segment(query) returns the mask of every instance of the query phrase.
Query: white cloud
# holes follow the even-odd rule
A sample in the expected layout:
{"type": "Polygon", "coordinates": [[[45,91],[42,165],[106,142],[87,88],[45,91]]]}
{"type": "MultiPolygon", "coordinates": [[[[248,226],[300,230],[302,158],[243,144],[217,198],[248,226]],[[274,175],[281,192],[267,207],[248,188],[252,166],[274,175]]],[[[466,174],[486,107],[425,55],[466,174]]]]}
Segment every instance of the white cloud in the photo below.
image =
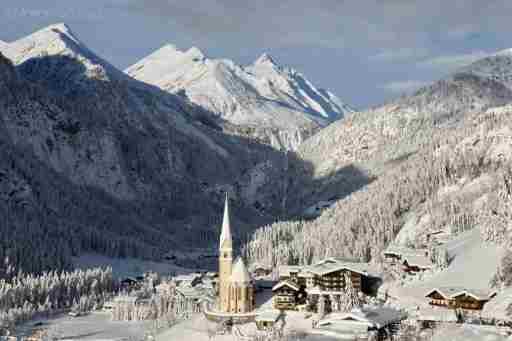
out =
{"type": "Polygon", "coordinates": [[[427,48],[398,48],[396,49],[385,49],[375,55],[371,56],[368,58],[370,61],[385,62],[401,62],[421,59],[429,56],[430,52],[427,48]]]}
{"type": "Polygon", "coordinates": [[[406,80],[404,81],[397,81],[391,82],[384,84],[381,88],[387,90],[385,91],[391,92],[397,94],[407,94],[412,92],[420,88],[430,84],[430,82],[417,80],[406,80]]]}

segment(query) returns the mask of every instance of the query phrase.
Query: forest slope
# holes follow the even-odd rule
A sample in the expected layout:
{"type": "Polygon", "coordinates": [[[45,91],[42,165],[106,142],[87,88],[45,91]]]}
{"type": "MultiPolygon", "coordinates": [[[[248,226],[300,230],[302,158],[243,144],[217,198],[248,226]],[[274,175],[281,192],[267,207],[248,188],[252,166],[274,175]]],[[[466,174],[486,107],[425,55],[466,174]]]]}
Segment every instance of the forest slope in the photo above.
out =
{"type": "Polygon", "coordinates": [[[234,219],[238,227],[236,234],[240,236],[251,227],[271,220],[280,208],[279,201],[281,188],[269,182],[273,173],[282,174],[285,161],[282,155],[271,148],[235,134],[226,134],[220,121],[211,119],[210,113],[181,98],[131,78],[96,55],[75,37],[65,24],[51,26],[10,44],[3,50],[15,63],[0,55],[0,196],[5,204],[0,206],[2,256],[9,255],[11,260],[27,271],[69,266],[71,256],[87,251],[98,252],[111,256],[156,257],[173,248],[212,245],[218,234],[216,230],[224,192],[229,191],[234,201],[234,219]]]}

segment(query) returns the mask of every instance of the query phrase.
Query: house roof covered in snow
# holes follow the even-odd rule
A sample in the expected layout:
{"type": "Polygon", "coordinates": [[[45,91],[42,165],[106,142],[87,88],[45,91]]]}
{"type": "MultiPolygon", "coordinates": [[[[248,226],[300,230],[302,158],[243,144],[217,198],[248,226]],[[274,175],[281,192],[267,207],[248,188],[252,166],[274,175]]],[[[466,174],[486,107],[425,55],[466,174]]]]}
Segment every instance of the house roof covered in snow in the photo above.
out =
{"type": "Polygon", "coordinates": [[[347,270],[358,273],[362,275],[368,275],[367,270],[368,264],[355,261],[351,259],[350,260],[331,257],[332,258],[327,258],[313,265],[306,267],[305,270],[314,274],[322,276],[323,275],[342,270],[347,270]]]}
{"type": "Polygon", "coordinates": [[[446,299],[454,299],[459,296],[466,295],[472,297],[477,300],[482,301],[487,301],[491,299],[496,293],[495,291],[483,290],[469,289],[462,287],[439,287],[431,290],[424,296],[429,297],[436,292],[446,299]]]}
{"type": "Polygon", "coordinates": [[[285,280],[278,283],[272,288],[272,291],[274,291],[279,289],[285,286],[290,288],[296,291],[298,291],[300,290],[299,286],[292,282],[288,281],[285,280]]]}
{"type": "Polygon", "coordinates": [[[390,324],[398,322],[405,318],[405,316],[401,311],[387,307],[380,307],[376,308],[369,308],[355,309],[350,312],[344,313],[333,313],[327,316],[326,318],[319,322],[319,326],[331,324],[353,322],[367,324],[368,328],[375,328],[380,329],[390,324]]]}
{"type": "Polygon", "coordinates": [[[423,254],[417,254],[415,255],[407,255],[403,257],[405,263],[406,261],[409,266],[416,266],[419,268],[427,269],[431,269],[434,265],[430,259],[430,258],[423,254]]]}
{"type": "Polygon", "coordinates": [[[392,244],[387,247],[382,253],[383,254],[394,255],[402,257],[408,256],[421,255],[425,255],[427,251],[427,249],[414,249],[403,246],[392,244]]]}
{"type": "Polygon", "coordinates": [[[417,316],[417,320],[424,321],[450,322],[457,322],[458,320],[455,311],[456,310],[443,308],[435,307],[434,308],[428,307],[422,307],[420,311],[418,312],[417,316]]]}
{"type": "Polygon", "coordinates": [[[301,266],[295,266],[287,265],[283,265],[279,267],[279,276],[282,277],[290,277],[292,273],[300,273],[303,269],[305,267],[301,266]]]}
{"type": "Polygon", "coordinates": [[[271,309],[273,310],[267,310],[263,311],[256,316],[256,322],[275,322],[281,317],[281,313],[280,311],[276,309],[271,309]]]}

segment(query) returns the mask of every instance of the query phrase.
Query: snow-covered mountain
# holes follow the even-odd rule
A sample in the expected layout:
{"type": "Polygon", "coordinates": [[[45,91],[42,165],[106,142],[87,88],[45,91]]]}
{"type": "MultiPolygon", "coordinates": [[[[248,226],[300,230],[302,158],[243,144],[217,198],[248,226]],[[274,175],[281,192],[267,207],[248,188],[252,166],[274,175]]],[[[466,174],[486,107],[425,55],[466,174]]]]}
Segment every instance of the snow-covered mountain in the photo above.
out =
{"type": "Polygon", "coordinates": [[[512,49],[507,49],[498,52],[492,55],[477,61],[459,71],[473,74],[483,78],[485,78],[500,82],[512,89],[512,49]]]}
{"type": "Polygon", "coordinates": [[[228,59],[208,59],[197,47],[182,52],[172,45],[167,45],[124,71],[138,80],[155,85],[166,91],[183,95],[193,102],[206,108],[216,115],[236,125],[255,130],[253,135],[259,137],[277,147],[289,149],[294,149],[306,138],[322,127],[353,112],[353,109],[329,91],[317,88],[300,73],[291,68],[279,66],[270,55],[264,54],[251,65],[241,66],[228,59]]]}
{"type": "MultiPolygon", "coordinates": [[[[500,158],[509,161],[510,149],[510,106],[488,112],[489,108],[502,107],[512,103],[512,91],[501,78],[493,74],[478,75],[471,71],[489,60],[485,59],[419,90],[413,94],[331,124],[304,142],[297,151],[299,163],[291,161],[292,181],[288,184],[287,211],[295,221],[297,215],[304,214],[325,203],[326,207],[317,219],[307,223],[280,222],[271,229],[261,229],[253,238],[264,255],[270,248],[261,247],[260,238],[274,239],[265,232],[272,230],[277,234],[285,230],[297,238],[271,255],[279,254],[291,244],[296,245],[298,254],[291,253],[295,259],[301,259],[303,251],[317,250],[316,256],[321,258],[332,241],[331,251],[338,250],[338,256],[349,257],[354,256],[367,258],[376,255],[386,243],[391,241],[406,221],[416,227],[421,218],[427,219],[433,212],[412,214],[428,197],[438,201],[436,194],[444,185],[448,188],[478,188],[470,183],[486,180],[479,175],[488,174],[494,179],[495,164],[500,165],[500,158]],[[361,244],[359,251],[332,246],[353,243],[345,238],[352,233],[361,244]],[[338,241],[333,236],[337,234],[341,237],[338,241]],[[375,222],[380,221],[380,231],[375,222]],[[375,236],[382,232],[380,240],[375,236]],[[489,135],[480,133],[489,130],[489,135]]],[[[461,189],[454,193],[463,203],[463,211],[472,214],[472,200],[480,199],[481,192],[474,192],[471,201],[461,189]]],[[[501,75],[510,72],[512,67],[501,53],[495,60],[499,62],[501,75]]],[[[441,221],[451,214],[434,207],[435,217],[441,221]]],[[[493,183],[497,188],[503,184],[493,183]]]]}
{"type": "Polygon", "coordinates": [[[85,251],[92,251],[115,256],[152,257],[180,245],[206,245],[217,236],[215,229],[224,191],[228,190],[235,201],[233,219],[237,220],[238,232],[274,219],[282,189],[272,181],[285,170],[284,155],[270,147],[225,131],[219,120],[212,119],[210,113],[185,99],[134,79],[117,69],[90,50],[63,24],[48,27],[10,44],[5,51],[12,61],[0,54],[0,203],[0,258],[6,256],[1,253],[15,245],[13,259],[20,261],[27,258],[26,271],[57,266],[61,260],[85,251]],[[57,243],[63,247],[51,252],[42,246],[54,247],[57,243]],[[40,263],[29,263],[30,259],[41,259],[40,263]]]}

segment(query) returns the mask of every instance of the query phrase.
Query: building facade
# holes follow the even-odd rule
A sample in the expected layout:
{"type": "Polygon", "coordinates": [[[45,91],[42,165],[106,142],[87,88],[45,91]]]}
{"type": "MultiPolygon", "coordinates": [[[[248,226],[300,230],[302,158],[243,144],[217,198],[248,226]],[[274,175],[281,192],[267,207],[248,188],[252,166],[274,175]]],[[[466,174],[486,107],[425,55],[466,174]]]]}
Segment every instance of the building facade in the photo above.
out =
{"type": "Polygon", "coordinates": [[[233,267],[233,244],[232,240],[228,198],[226,195],[225,207],[219,246],[219,276],[218,280],[219,286],[219,298],[218,302],[220,311],[232,313],[246,313],[254,310],[254,286],[253,281],[242,259],[239,259],[233,267]]]}
{"type": "Polygon", "coordinates": [[[362,285],[363,279],[368,275],[365,269],[368,264],[334,258],[327,258],[313,265],[301,267],[299,266],[284,266],[279,269],[280,281],[273,289],[274,298],[273,299],[274,307],[278,309],[289,310],[294,310],[307,301],[315,308],[320,297],[324,297],[328,310],[332,309],[331,308],[332,299],[337,297],[346,293],[348,284],[352,289],[352,292],[359,294],[362,290],[362,285]]]}
{"type": "Polygon", "coordinates": [[[434,306],[438,306],[453,309],[476,310],[482,310],[485,304],[496,295],[496,292],[490,291],[475,290],[455,287],[442,287],[440,288],[434,288],[426,294],[426,297],[430,299],[429,305],[434,306]]]}

